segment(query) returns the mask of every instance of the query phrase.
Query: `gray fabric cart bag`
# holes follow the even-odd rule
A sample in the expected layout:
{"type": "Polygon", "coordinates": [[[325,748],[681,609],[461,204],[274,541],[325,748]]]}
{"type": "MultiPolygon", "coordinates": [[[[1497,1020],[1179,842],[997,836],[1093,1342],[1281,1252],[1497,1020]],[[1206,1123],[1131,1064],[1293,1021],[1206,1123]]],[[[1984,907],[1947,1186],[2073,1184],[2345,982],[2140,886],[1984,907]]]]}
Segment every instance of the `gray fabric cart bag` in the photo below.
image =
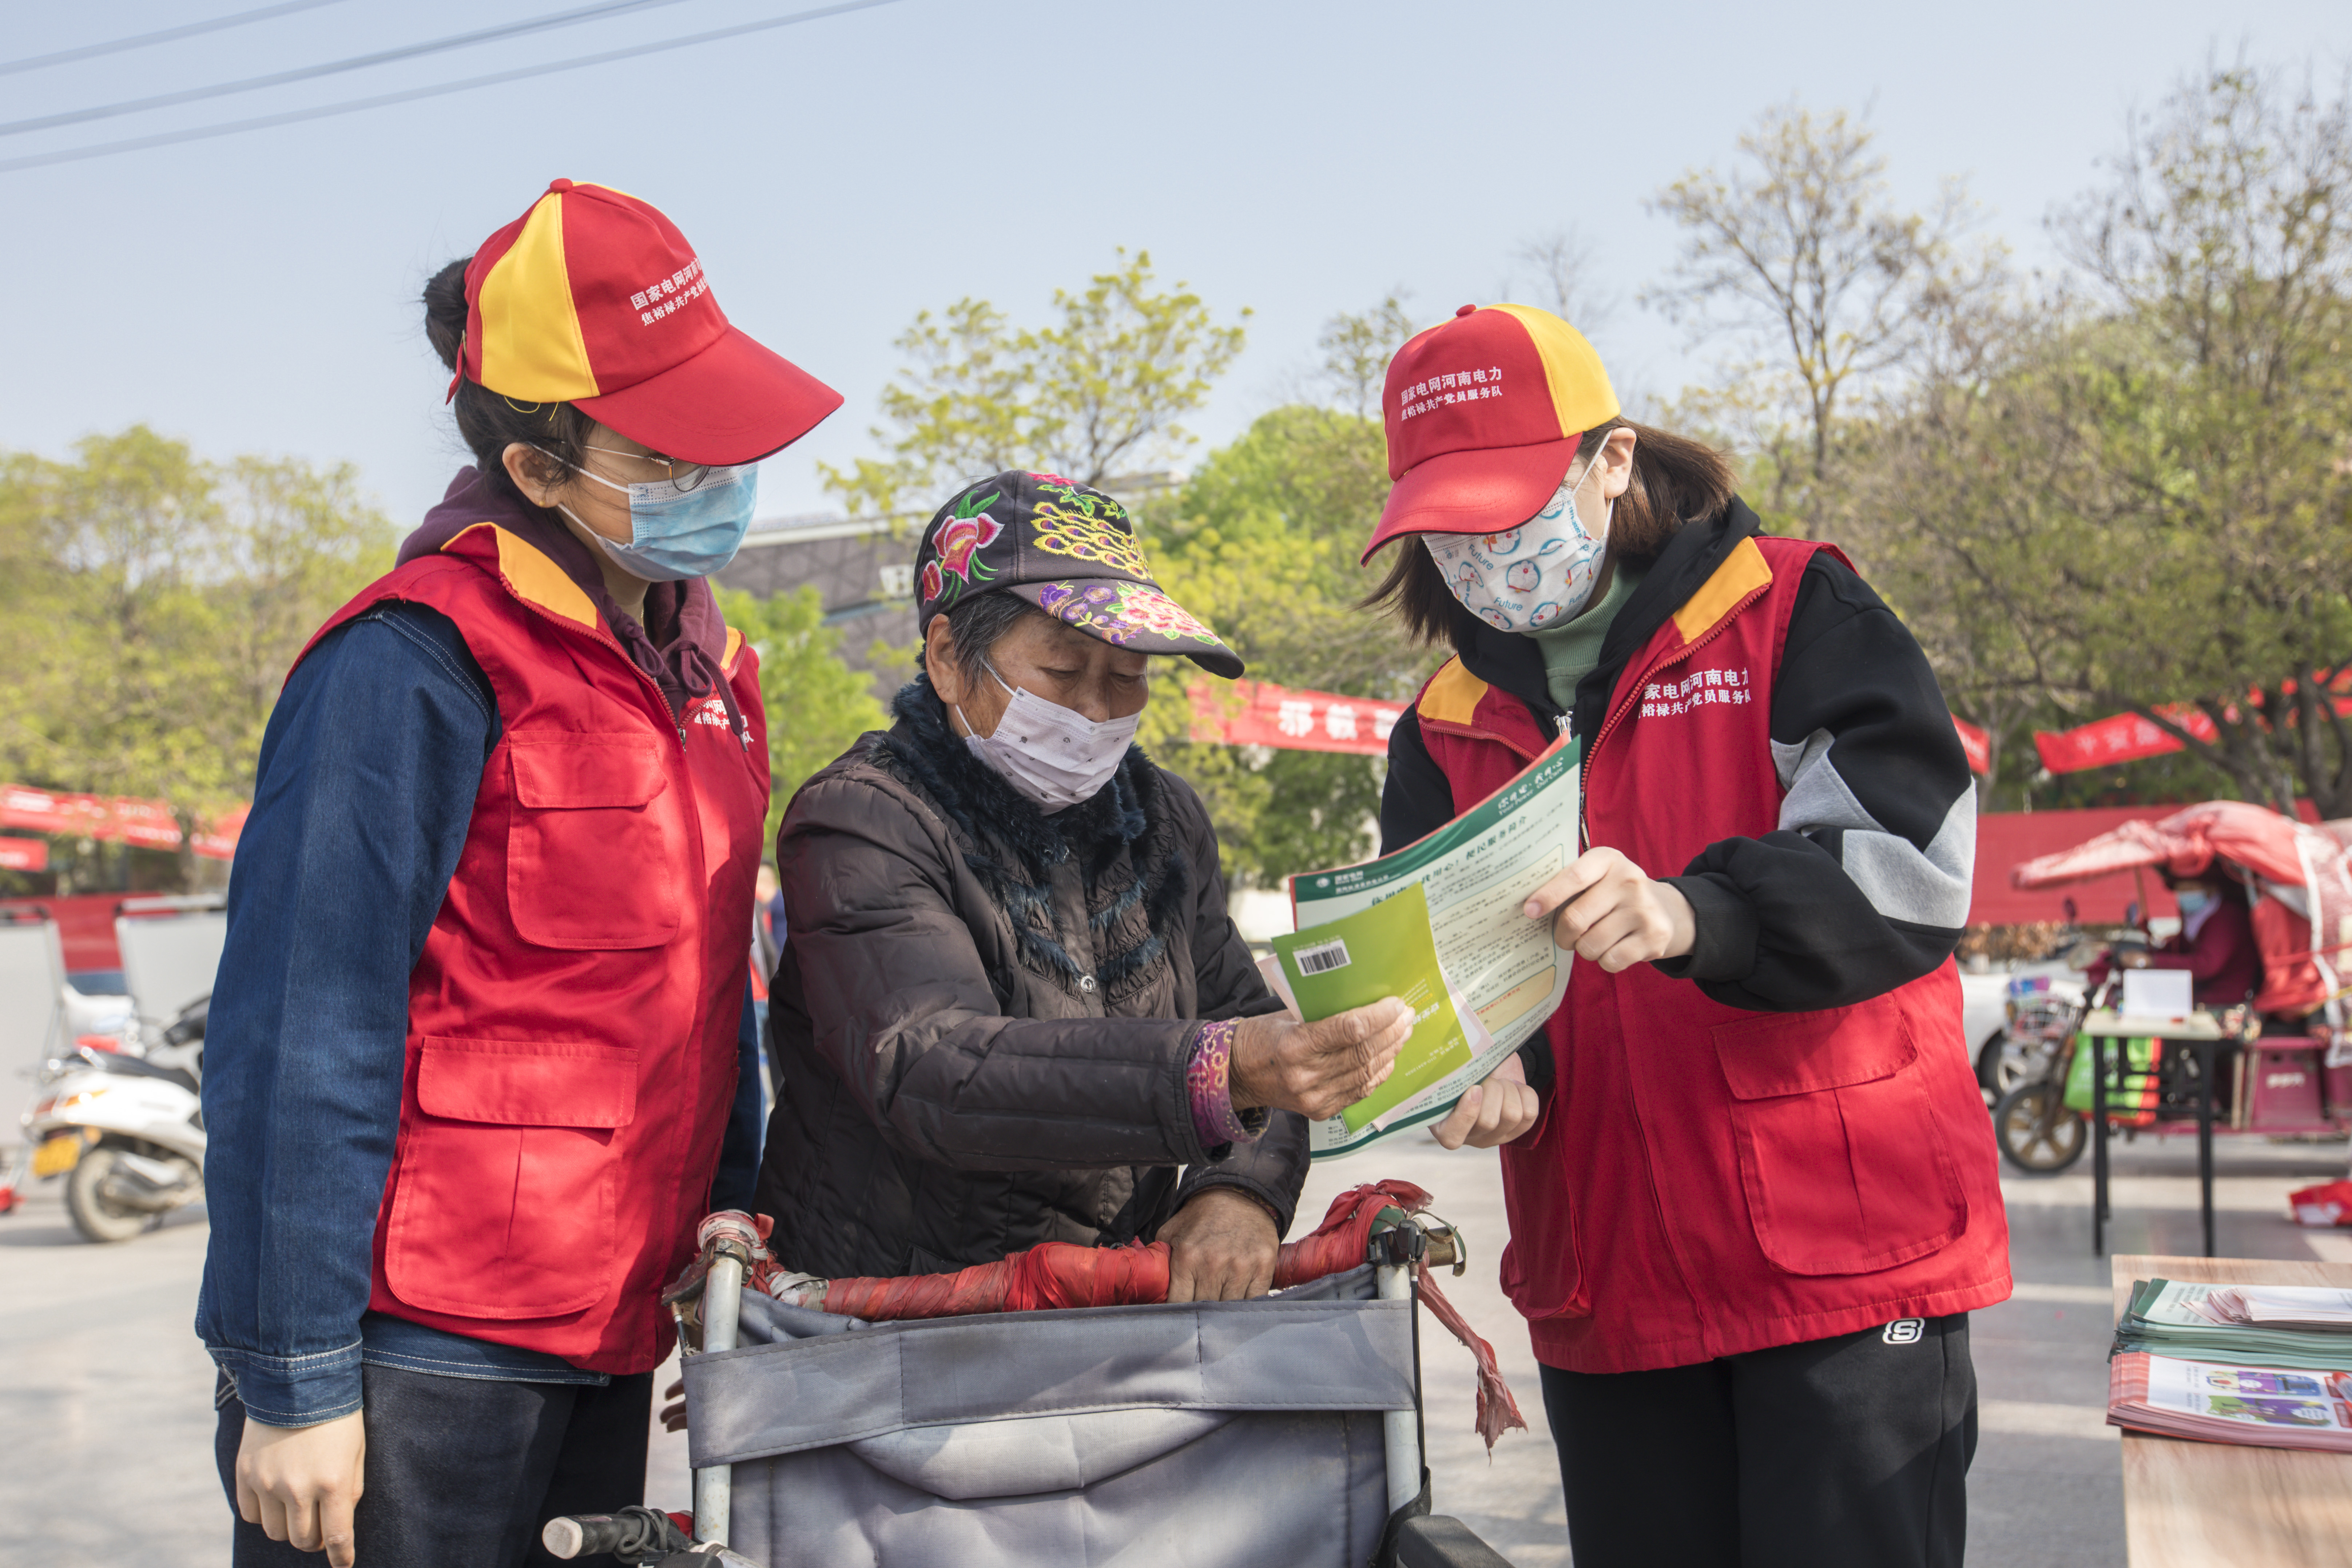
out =
{"type": "Polygon", "coordinates": [[[1412,1301],[1374,1300],[1373,1269],[1366,1268],[1256,1300],[1031,1312],[876,1324],[784,1306],[744,1291],[739,1348],[686,1359],[691,1464],[733,1466],[730,1549],[769,1568],[1360,1568],[1375,1558],[1388,1514],[1382,1414],[1415,1406],[1412,1301]]]}

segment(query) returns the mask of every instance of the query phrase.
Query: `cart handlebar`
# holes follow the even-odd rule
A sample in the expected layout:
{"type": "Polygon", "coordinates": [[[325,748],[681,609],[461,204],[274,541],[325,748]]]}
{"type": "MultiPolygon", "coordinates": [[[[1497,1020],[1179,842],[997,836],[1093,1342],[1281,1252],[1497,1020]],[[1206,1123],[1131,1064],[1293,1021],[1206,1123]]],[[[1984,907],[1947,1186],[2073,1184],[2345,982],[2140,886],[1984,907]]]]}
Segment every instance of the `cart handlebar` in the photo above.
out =
{"type": "Polygon", "coordinates": [[[667,1514],[646,1506],[631,1506],[613,1514],[562,1516],[550,1520],[541,1531],[541,1543],[553,1556],[566,1561],[606,1553],[629,1565],[651,1563],[691,1546],[694,1542],[667,1514]]]}

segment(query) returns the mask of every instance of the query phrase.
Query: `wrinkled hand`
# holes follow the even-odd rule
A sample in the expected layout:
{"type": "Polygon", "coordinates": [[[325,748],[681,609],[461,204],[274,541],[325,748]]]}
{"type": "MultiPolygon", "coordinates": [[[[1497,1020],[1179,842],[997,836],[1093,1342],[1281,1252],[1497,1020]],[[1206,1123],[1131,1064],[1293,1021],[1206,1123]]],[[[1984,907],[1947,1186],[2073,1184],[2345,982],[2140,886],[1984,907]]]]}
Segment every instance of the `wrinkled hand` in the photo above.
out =
{"type": "Polygon", "coordinates": [[[1530,919],[1552,918],[1555,942],[1613,973],[1640,963],[1687,955],[1696,942],[1695,919],[1689,902],[1678,889],[1650,879],[1617,849],[1596,847],[1543,885],[1525,904],[1522,911],[1530,919]]]}
{"type": "Polygon", "coordinates": [[[1169,1301],[1237,1300],[1261,1296],[1269,1291],[1279,1252],[1279,1237],[1273,1216],[1256,1201],[1233,1187],[1212,1187],[1200,1192],[1159,1229],[1159,1238],[1171,1244],[1169,1301]]]}
{"type": "Polygon", "coordinates": [[[288,1542],[301,1552],[324,1552],[332,1568],[352,1568],[355,1559],[353,1511],[363,1489],[364,1430],[362,1412],[304,1427],[277,1427],[247,1419],[234,1473],[238,1512],[245,1521],[259,1525],[271,1540],[288,1542]]]}
{"type": "Polygon", "coordinates": [[[1516,1140],[1534,1126],[1541,1110],[1537,1092],[1528,1084],[1519,1057],[1516,1053],[1505,1059],[1484,1081],[1468,1089],[1454,1110],[1433,1129],[1437,1142],[1446,1149],[1495,1147],[1516,1140]]]}
{"type": "Polygon", "coordinates": [[[1400,999],[1387,998],[1307,1025],[1289,1013],[1243,1019],[1234,1037],[1229,1082],[1235,1109],[1264,1107],[1292,1110],[1315,1121],[1325,1120],[1365,1097],[1391,1073],[1398,1051],[1411,1032],[1413,1010],[1400,999]]]}

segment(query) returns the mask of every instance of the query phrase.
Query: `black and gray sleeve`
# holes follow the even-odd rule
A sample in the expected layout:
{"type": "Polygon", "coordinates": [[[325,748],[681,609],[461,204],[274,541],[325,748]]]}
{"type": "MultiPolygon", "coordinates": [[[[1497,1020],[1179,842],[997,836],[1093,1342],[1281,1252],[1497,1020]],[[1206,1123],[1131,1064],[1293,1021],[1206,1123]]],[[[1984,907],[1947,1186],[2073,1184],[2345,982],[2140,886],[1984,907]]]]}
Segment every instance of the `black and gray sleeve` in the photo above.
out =
{"type": "Polygon", "coordinates": [[[1948,710],[1923,650],[1893,612],[1843,561],[1822,552],[1809,565],[1793,611],[1772,696],[1770,746],[1784,796],[1777,831],[1711,844],[1673,881],[1693,903],[1700,938],[1693,953],[1658,966],[1727,1005],[1763,1011],[1802,1011],[1846,1005],[1878,995],[1930,972],[1950,956],[1968,917],[1974,856],[1977,795],[1948,710]]]}

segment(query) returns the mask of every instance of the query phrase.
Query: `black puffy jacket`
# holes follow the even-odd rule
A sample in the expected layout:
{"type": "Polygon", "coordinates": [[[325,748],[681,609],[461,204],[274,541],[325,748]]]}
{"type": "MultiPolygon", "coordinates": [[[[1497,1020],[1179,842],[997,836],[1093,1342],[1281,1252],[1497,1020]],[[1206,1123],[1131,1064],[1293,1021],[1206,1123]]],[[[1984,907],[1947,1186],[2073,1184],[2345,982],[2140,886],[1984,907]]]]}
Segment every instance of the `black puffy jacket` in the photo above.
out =
{"type": "Polygon", "coordinates": [[[772,1028],[782,1079],[755,1203],[776,1220],[772,1247],[789,1268],[828,1277],[929,1272],[988,1261],[1045,1240],[1108,1245],[1149,1237],[1193,1192],[1212,1184],[1239,1186],[1271,1207],[1286,1232],[1307,1163],[1304,1121],[1278,1111],[1255,1142],[1204,1150],[1194,1129],[1185,1074],[1203,1021],[1279,1011],[1226,912],[1213,831],[1194,792],[1132,748],[1111,784],[1094,799],[1047,817],[978,760],[951,731],[927,680],[900,691],[892,730],[869,735],[803,786],[784,817],[777,851],[789,934],[772,989],[772,1028]]]}

